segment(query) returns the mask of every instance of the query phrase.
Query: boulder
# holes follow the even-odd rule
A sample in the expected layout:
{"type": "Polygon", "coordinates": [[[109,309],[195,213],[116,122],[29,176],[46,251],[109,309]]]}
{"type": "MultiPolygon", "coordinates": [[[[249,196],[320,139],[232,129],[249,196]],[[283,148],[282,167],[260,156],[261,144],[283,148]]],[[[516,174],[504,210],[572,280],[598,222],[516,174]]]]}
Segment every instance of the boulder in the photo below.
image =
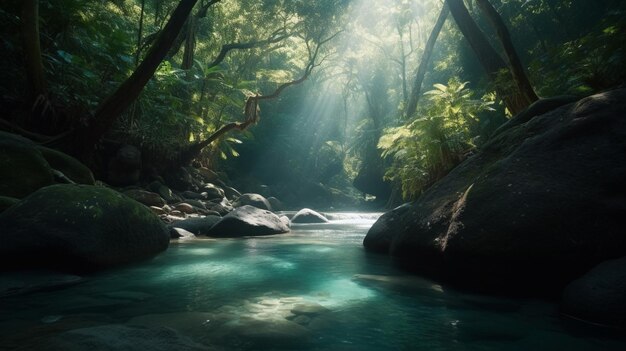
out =
{"type": "Polygon", "coordinates": [[[300,210],[295,214],[291,220],[292,223],[325,223],[329,221],[325,216],[313,210],[306,208],[300,210]]]}
{"type": "Polygon", "coordinates": [[[285,209],[285,208],[282,202],[275,197],[271,197],[267,198],[267,200],[269,203],[273,211],[281,211],[285,209]]]}
{"type": "Polygon", "coordinates": [[[282,222],[278,216],[267,210],[263,210],[249,205],[245,205],[237,208],[225,216],[211,228],[206,235],[213,237],[231,237],[252,236],[269,235],[289,232],[289,227],[282,222]]]}
{"type": "Polygon", "coordinates": [[[170,238],[173,239],[178,239],[183,240],[194,239],[196,236],[192,233],[184,229],[175,227],[171,227],[170,230],[170,238]]]}
{"type": "Polygon", "coordinates": [[[231,187],[226,186],[222,186],[223,191],[224,189],[225,195],[228,199],[234,199],[239,198],[242,194],[237,190],[231,187]]]}
{"type": "Polygon", "coordinates": [[[94,177],[90,169],[74,158],[59,151],[45,147],[39,146],[39,149],[51,168],[60,171],[65,176],[75,183],[79,184],[94,185],[95,181],[94,177]]]}
{"type": "Polygon", "coordinates": [[[165,200],[161,198],[158,194],[151,192],[139,189],[133,189],[124,191],[124,195],[125,195],[147,206],[151,206],[162,207],[166,204],[165,200]]]}
{"type": "Polygon", "coordinates": [[[206,203],[206,208],[209,210],[214,211],[218,213],[223,216],[227,214],[233,210],[234,209],[231,203],[225,198],[224,198],[219,202],[210,202],[206,203]]]}
{"type": "Polygon", "coordinates": [[[407,268],[474,288],[494,290],[512,289],[533,292],[545,289],[561,289],[569,282],[602,261],[626,255],[626,235],[622,220],[626,215],[626,156],[626,89],[618,89],[589,97],[538,116],[500,132],[490,139],[476,154],[465,161],[429,189],[408,208],[394,216],[383,216],[368,233],[365,240],[366,247],[388,252],[407,268]]]}
{"type": "Polygon", "coordinates": [[[174,203],[182,201],[182,199],[173,193],[171,189],[161,183],[157,181],[153,181],[155,182],[150,183],[147,188],[151,191],[158,194],[168,203],[174,203]]]}
{"type": "Polygon", "coordinates": [[[42,188],[0,214],[0,263],[2,268],[45,267],[56,267],[72,271],[102,268],[149,258],[166,249],[169,242],[169,233],[166,227],[150,209],[127,197],[108,188],[84,185],[68,185],[62,184],[42,188]]]}
{"type": "Polygon", "coordinates": [[[249,193],[245,193],[240,196],[237,200],[233,202],[233,207],[239,207],[243,206],[248,205],[256,207],[260,209],[272,211],[272,207],[265,197],[259,194],[249,193]]]}
{"type": "Polygon", "coordinates": [[[155,351],[186,350],[210,350],[207,346],[195,342],[172,329],[163,327],[150,327],[115,324],[76,329],[61,333],[57,336],[46,339],[42,342],[41,349],[70,351],[75,350],[122,350],[135,351],[151,350],[155,351]]]}
{"type": "Polygon", "coordinates": [[[393,228],[401,219],[412,206],[409,204],[405,204],[383,214],[373,225],[368,232],[363,242],[364,247],[370,251],[382,253],[388,253],[392,241],[394,237],[394,233],[393,228]]]}
{"type": "Polygon", "coordinates": [[[206,195],[200,194],[202,193],[198,193],[191,191],[185,191],[180,194],[186,199],[201,200],[205,200],[207,199],[206,195]]]}
{"type": "Polygon", "coordinates": [[[219,216],[210,215],[205,217],[200,217],[190,218],[173,222],[169,227],[176,228],[180,228],[192,233],[196,235],[207,235],[213,225],[220,221],[221,217],[219,216]]]}
{"type": "Polygon", "coordinates": [[[42,187],[53,184],[54,182],[53,171],[49,164],[43,156],[36,144],[29,140],[9,133],[0,132],[0,196],[5,196],[17,198],[22,198],[42,187]]]}
{"type": "Polygon", "coordinates": [[[179,203],[174,205],[173,207],[174,209],[186,214],[191,214],[196,213],[196,209],[192,205],[182,202],[184,203],[179,203]]]}
{"type": "Polygon", "coordinates": [[[205,185],[201,191],[205,194],[207,199],[211,200],[216,199],[220,199],[220,200],[225,197],[225,193],[224,190],[211,183],[209,183],[205,185]]]}
{"type": "Polygon", "coordinates": [[[20,201],[18,200],[20,199],[4,196],[0,196],[0,213],[20,201]]]}
{"type": "Polygon", "coordinates": [[[564,290],[561,308],[562,313],[568,316],[597,324],[607,325],[622,328],[626,327],[626,257],[603,262],[578,279],[570,283],[564,290]]]}
{"type": "Polygon", "coordinates": [[[198,167],[200,168],[197,168],[198,173],[201,175],[205,182],[210,183],[215,181],[219,179],[219,175],[213,171],[207,168],[203,167],[198,167]]]}
{"type": "Polygon", "coordinates": [[[139,180],[141,174],[142,164],[141,153],[139,149],[131,145],[122,145],[117,151],[114,157],[109,160],[107,171],[107,179],[110,184],[118,186],[127,186],[136,184],[139,180]]]}

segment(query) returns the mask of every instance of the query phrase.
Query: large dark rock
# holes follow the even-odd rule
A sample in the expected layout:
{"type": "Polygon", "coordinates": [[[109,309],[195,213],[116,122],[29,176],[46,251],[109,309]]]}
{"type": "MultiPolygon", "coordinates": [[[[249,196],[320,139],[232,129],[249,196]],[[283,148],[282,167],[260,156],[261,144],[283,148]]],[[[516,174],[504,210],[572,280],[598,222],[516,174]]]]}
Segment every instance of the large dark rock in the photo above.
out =
{"type": "Polygon", "coordinates": [[[90,169],[74,158],[56,150],[40,146],[39,149],[46,160],[52,168],[61,172],[65,176],[75,183],[79,184],[94,185],[95,181],[94,177],[90,169]]]}
{"type": "Polygon", "coordinates": [[[95,268],[101,268],[140,260],[153,256],[167,248],[169,241],[169,233],[166,227],[150,209],[123,195],[107,188],[83,185],[55,185],[42,188],[0,214],[0,269],[30,267],[56,267],[76,271],[95,268]]]}
{"type": "Polygon", "coordinates": [[[54,337],[44,339],[41,345],[37,345],[32,348],[26,347],[26,349],[40,349],[65,351],[100,350],[122,350],[135,351],[151,350],[155,351],[186,350],[211,350],[206,346],[195,342],[172,329],[163,327],[150,327],[113,324],[77,329],[64,332],[54,337]]]}
{"type": "Polygon", "coordinates": [[[325,223],[329,220],[323,215],[313,210],[306,208],[300,210],[295,214],[291,220],[292,223],[325,223]]]}
{"type": "Polygon", "coordinates": [[[564,291],[561,309],[562,313],[569,316],[594,323],[613,326],[626,327],[626,257],[619,259],[603,262],[581,277],[568,285],[564,291]]]}
{"type": "Polygon", "coordinates": [[[447,176],[427,190],[411,207],[394,216],[383,216],[365,238],[366,247],[388,252],[408,268],[475,287],[495,289],[513,288],[537,291],[543,288],[560,288],[601,261],[626,255],[626,232],[623,225],[626,207],[626,89],[620,89],[589,97],[510,127],[489,140],[478,153],[461,164],[447,176]]]}
{"type": "Polygon", "coordinates": [[[218,222],[219,222],[221,218],[220,216],[208,215],[210,216],[191,218],[173,222],[170,227],[183,229],[196,235],[207,235],[212,227],[218,222]]]}
{"type": "Polygon", "coordinates": [[[150,206],[162,207],[166,204],[165,200],[159,196],[159,194],[147,191],[140,189],[132,189],[124,191],[125,195],[145,205],[150,206]]]}
{"type": "Polygon", "coordinates": [[[213,237],[229,237],[256,236],[277,234],[289,232],[289,228],[286,224],[282,222],[278,216],[269,211],[260,209],[253,206],[246,205],[237,208],[225,216],[217,223],[212,227],[206,235],[213,237]]]}
{"type": "Polygon", "coordinates": [[[1,212],[7,209],[15,204],[19,202],[19,199],[13,198],[12,197],[0,196],[0,212],[1,212]]]}
{"type": "Polygon", "coordinates": [[[253,206],[262,209],[271,211],[272,207],[265,197],[259,194],[249,193],[245,193],[240,196],[237,200],[233,202],[233,207],[239,207],[247,205],[253,206]]]}
{"type": "Polygon", "coordinates": [[[36,145],[30,140],[8,133],[0,132],[0,195],[17,198],[21,198],[31,193],[40,188],[54,183],[53,170],[36,145]]]}

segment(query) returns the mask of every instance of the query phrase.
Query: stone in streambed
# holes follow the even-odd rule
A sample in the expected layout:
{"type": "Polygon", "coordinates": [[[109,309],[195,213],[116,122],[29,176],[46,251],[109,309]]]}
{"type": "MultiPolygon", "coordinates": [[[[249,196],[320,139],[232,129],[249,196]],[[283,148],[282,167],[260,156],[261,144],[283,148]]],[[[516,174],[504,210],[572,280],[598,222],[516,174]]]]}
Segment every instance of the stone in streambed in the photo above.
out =
{"type": "Polygon", "coordinates": [[[389,253],[408,269],[458,283],[463,286],[485,290],[525,292],[554,292],[602,261],[626,255],[626,238],[623,221],[626,216],[626,156],[626,89],[617,89],[582,99],[502,130],[484,144],[477,153],[455,168],[445,177],[428,189],[406,209],[395,215],[381,217],[368,233],[364,242],[366,248],[389,253]]]}
{"type": "Polygon", "coordinates": [[[26,266],[31,267],[56,267],[72,271],[77,271],[94,268],[102,268],[149,258],[166,249],[169,243],[169,232],[163,223],[150,209],[131,199],[108,188],[84,185],[71,185],[63,184],[42,188],[0,214],[0,264],[3,269],[26,266]]]}
{"type": "Polygon", "coordinates": [[[173,222],[169,227],[176,228],[180,228],[192,233],[196,235],[207,235],[212,227],[218,222],[220,221],[221,217],[219,216],[210,215],[205,217],[200,217],[190,218],[173,222]]]}
{"type": "Polygon", "coordinates": [[[295,214],[291,220],[292,223],[325,223],[329,221],[325,216],[311,209],[305,208],[300,210],[295,214]]]}
{"type": "Polygon", "coordinates": [[[225,216],[211,228],[206,235],[214,237],[230,237],[253,236],[279,234],[289,232],[289,227],[283,223],[279,217],[270,211],[260,209],[253,206],[246,205],[237,208],[225,216]]]}
{"type": "Polygon", "coordinates": [[[40,188],[54,183],[53,171],[49,164],[43,156],[36,144],[25,138],[5,132],[0,132],[0,195],[17,198],[21,198],[35,191],[40,188]]]}
{"type": "Polygon", "coordinates": [[[11,197],[4,196],[0,196],[0,213],[7,209],[18,202],[19,202],[19,199],[11,197]]]}
{"type": "Polygon", "coordinates": [[[158,194],[151,192],[139,189],[132,189],[124,191],[124,195],[125,195],[147,206],[163,207],[166,203],[158,194]]]}
{"type": "Polygon", "coordinates": [[[272,207],[265,197],[259,194],[249,193],[245,193],[240,196],[237,200],[233,202],[233,207],[239,207],[243,206],[248,205],[256,207],[260,209],[272,211],[272,207]]]}
{"type": "Polygon", "coordinates": [[[75,351],[84,350],[113,350],[142,351],[146,350],[157,351],[184,350],[210,350],[207,346],[195,342],[189,338],[180,334],[173,329],[161,327],[149,327],[115,324],[107,325],[71,330],[62,333],[57,336],[44,340],[42,345],[42,349],[51,350],[75,351]]]}
{"type": "Polygon", "coordinates": [[[568,316],[594,323],[624,328],[626,324],[626,257],[619,259],[603,262],[581,277],[568,285],[564,291],[561,306],[561,312],[568,316]]]}

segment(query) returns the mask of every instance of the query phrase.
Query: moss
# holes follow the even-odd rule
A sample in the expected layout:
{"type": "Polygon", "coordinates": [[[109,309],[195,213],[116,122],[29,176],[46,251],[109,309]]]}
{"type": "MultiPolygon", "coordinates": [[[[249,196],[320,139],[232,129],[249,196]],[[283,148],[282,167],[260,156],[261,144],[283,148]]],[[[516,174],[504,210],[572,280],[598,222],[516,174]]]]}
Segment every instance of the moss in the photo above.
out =
{"type": "Polygon", "coordinates": [[[19,199],[11,197],[1,196],[0,197],[0,213],[12,206],[18,202],[19,202],[19,199]]]}
{"type": "Polygon", "coordinates": [[[95,181],[93,174],[86,166],[74,158],[59,151],[44,147],[38,147],[43,156],[53,169],[59,170],[66,176],[73,181],[80,184],[94,185],[95,181]]]}
{"type": "Polygon", "coordinates": [[[42,187],[52,184],[54,182],[52,170],[46,160],[37,148],[35,144],[25,139],[6,133],[0,133],[0,196],[7,196],[17,198],[21,198],[29,194],[42,187]]]}

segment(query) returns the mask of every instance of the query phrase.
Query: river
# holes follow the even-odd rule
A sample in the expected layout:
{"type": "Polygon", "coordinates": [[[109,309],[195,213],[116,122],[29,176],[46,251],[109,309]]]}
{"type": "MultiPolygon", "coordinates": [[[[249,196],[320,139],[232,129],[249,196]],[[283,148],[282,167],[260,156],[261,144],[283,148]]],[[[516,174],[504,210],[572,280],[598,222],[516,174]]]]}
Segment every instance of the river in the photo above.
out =
{"type": "Polygon", "coordinates": [[[171,243],[169,250],[150,261],[88,276],[79,284],[56,290],[0,297],[0,349],[45,349],[46,340],[67,330],[105,325],[153,327],[168,327],[197,342],[219,350],[584,350],[626,350],[624,341],[573,328],[559,318],[556,303],[534,299],[510,299],[462,293],[422,278],[410,276],[394,267],[386,256],[366,253],[361,244],[364,236],[379,214],[351,213],[333,213],[329,223],[293,225],[291,234],[239,239],[196,239],[171,243]]]}

